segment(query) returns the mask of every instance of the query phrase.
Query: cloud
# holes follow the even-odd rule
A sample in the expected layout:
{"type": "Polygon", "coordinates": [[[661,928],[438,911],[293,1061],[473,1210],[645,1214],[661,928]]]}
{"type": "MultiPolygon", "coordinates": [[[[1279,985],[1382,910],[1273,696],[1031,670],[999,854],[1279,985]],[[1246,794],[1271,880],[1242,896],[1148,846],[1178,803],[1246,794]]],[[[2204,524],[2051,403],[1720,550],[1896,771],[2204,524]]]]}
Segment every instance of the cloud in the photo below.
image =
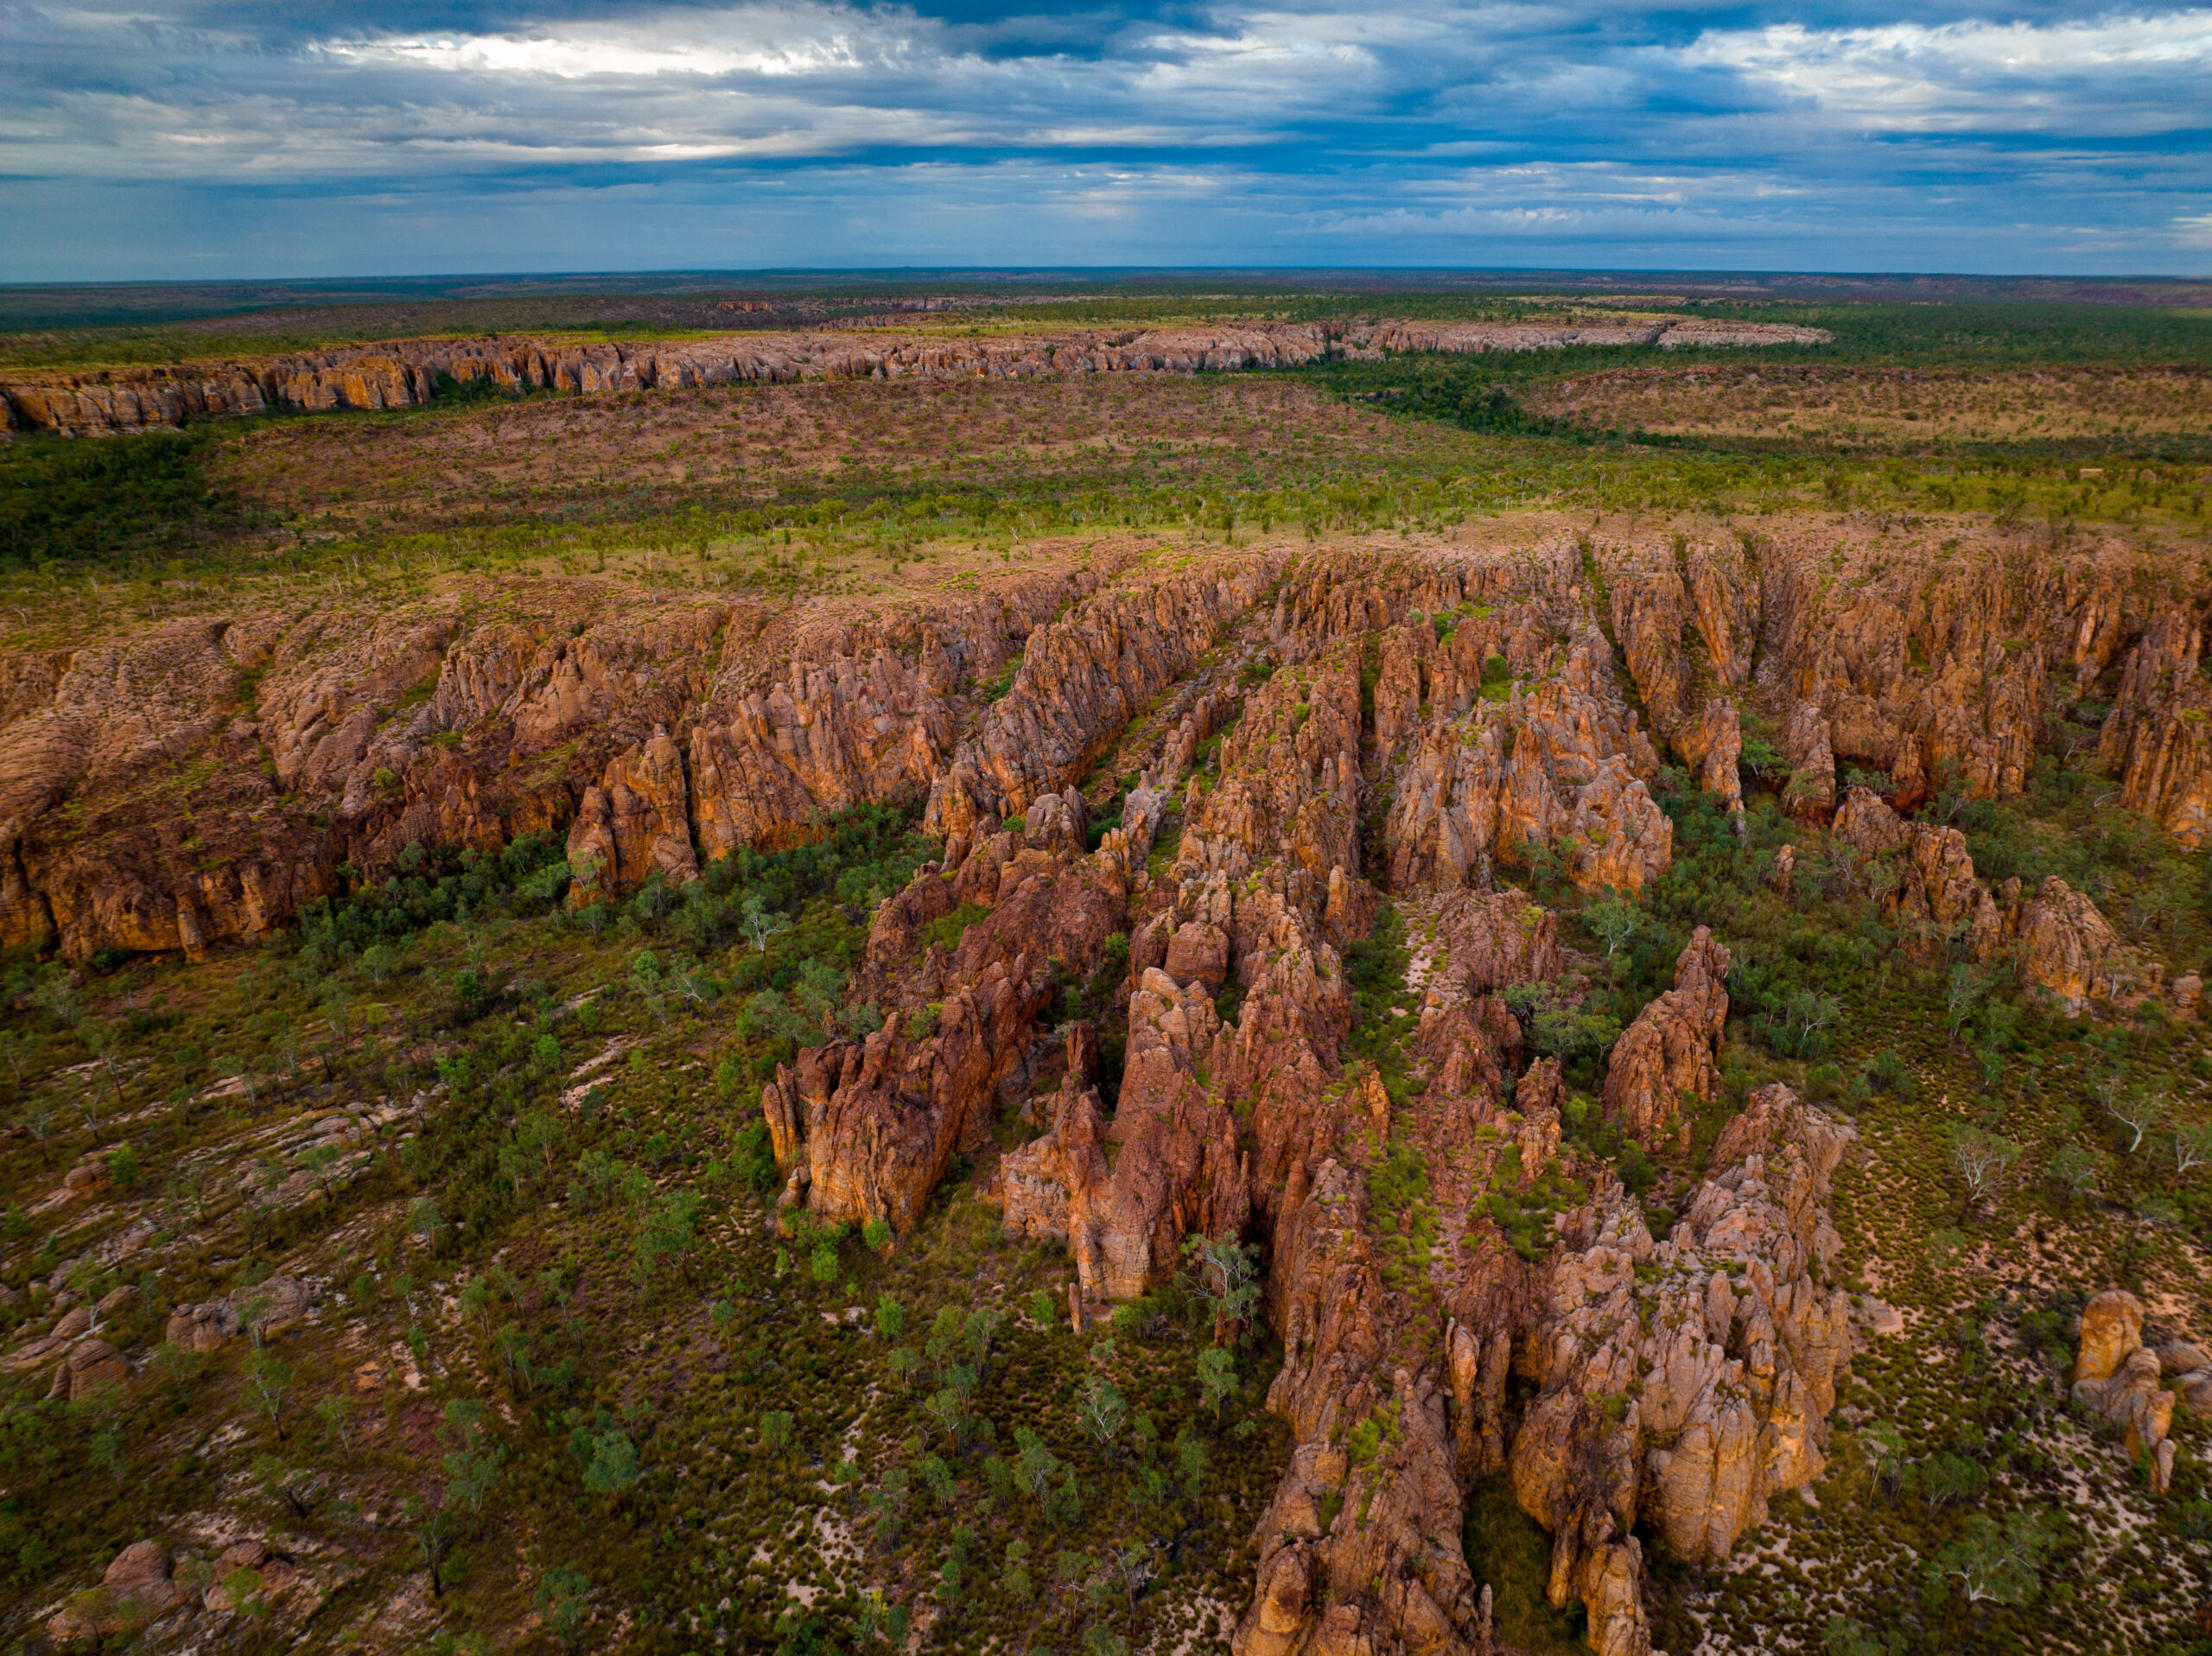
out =
{"type": "Polygon", "coordinates": [[[1874,28],[1814,30],[1794,22],[1708,33],[1672,56],[1686,66],[1728,71],[1746,83],[1808,100],[1819,112],[1866,127],[1894,130],[1986,130],[2128,133],[2195,129],[2205,124],[2204,93],[2212,68],[2212,10],[2149,16],[2110,16],[2050,24],[1977,20],[1934,26],[1899,22],[1874,28]]]}
{"type": "Polygon", "coordinates": [[[332,10],[246,0],[0,0],[0,208],[21,231],[0,243],[0,278],[137,274],[214,257],[243,273],[274,273],[312,221],[318,256],[452,270],[487,244],[586,269],[646,261],[698,265],[729,242],[793,249],[755,263],[957,262],[1166,259],[1619,260],[2025,266],[2094,255],[2200,269],[2212,204],[2212,10],[2184,9],[2083,16],[2050,3],[1993,14],[1960,0],[1841,15],[1770,7],[1649,10],[1588,0],[1508,3],[1040,6],[500,0],[332,10]],[[601,233],[546,245],[537,216],[556,200],[601,233]],[[411,236],[396,250],[383,229],[409,213],[411,236]]]}

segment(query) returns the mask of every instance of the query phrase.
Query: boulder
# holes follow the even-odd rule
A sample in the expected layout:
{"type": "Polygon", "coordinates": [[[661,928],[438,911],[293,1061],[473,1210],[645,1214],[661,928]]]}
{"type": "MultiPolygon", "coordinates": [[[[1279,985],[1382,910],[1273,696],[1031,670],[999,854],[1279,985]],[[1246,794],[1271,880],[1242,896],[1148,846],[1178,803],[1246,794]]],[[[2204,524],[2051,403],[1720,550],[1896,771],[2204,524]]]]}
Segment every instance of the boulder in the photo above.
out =
{"type": "Polygon", "coordinates": [[[2082,1313],[2073,1380],[2076,1384],[2107,1380],[2118,1373],[2132,1352],[2140,1347],[2145,1311],[2140,1301],[2131,1291],[2112,1289],[2094,1297],[2082,1313]]]}
{"type": "Polygon", "coordinates": [[[1027,814],[1024,837],[1027,846],[1052,855],[1071,858],[1082,855],[1085,851],[1086,808],[1082,796],[1071,784],[1059,794],[1044,793],[1033,801],[1027,814]]]}
{"type": "Polygon", "coordinates": [[[1211,993],[1222,988],[1229,974],[1229,938],[1219,927],[1192,919],[1177,929],[1169,939],[1164,967],[1166,975],[1178,984],[1199,984],[1211,993]]]}
{"type": "Polygon", "coordinates": [[[58,1643],[106,1639],[136,1633],[184,1602],[187,1596],[173,1580],[169,1550],[161,1543],[149,1539],[126,1547],[111,1562],[99,1587],[78,1595],[48,1622],[48,1634],[58,1643]]]}
{"type": "Polygon", "coordinates": [[[277,1274],[253,1286],[238,1290],[228,1297],[229,1311],[238,1326],[248,1329],[258,1337],[267,1338],[302,1321],[311,1309],[311,1297],[306,1285],[292,1276],[277,1274]]]}
{"type": "Polygon", "coordinates": [[[127,1384],[130,1373],[128,1361],[111,1345],[95,1337],[86,1337],[71,1346],[65,1358],[56,1367],[48,1396],[66,1401],[84,1401],[105,1389],[127,1384]]]}
{"type": "Polygon", "coordinates": [[[228,1301],[220,1299],[199,1304],[181,1307],[170,1314],[164,1329],[165,1342],[182,1352],[204,1353],[217,1349],[227,1337],[238,1332],[242,1323],[228,1301]]]}
{"type": "Polygon", "coordinates": [[[2056,875],[2045,879],[2035,899],[2022,911],[2016,927],[2024,978],[2046,989],[2069,1006],[2077,1006],[2093,997],[2111,999],[2114,987],[2111,973],[2123,950],[2118,936],[2087,895],[2075,891],[2056,875]]]}
{"type": "Polygon", "coordinates": [[[2162,1493],[2171,1482],[2175,1449],[2167,1438],[2177,1396],[2161,1386],[2161,1377],[2168,1371],[2163,1350],[2172,1349],[2176,1364],[2205,1356],[2195,1347],[2151,1349],[2141,1343],[2144,1308],[2133,1294],[2116,1290],[2100,1293],[2083,1311],[2072,1392],[2075,1399],[2122,1431],[2126,1449],[2148,1464],[2153,1489],[2162,1493]]]}

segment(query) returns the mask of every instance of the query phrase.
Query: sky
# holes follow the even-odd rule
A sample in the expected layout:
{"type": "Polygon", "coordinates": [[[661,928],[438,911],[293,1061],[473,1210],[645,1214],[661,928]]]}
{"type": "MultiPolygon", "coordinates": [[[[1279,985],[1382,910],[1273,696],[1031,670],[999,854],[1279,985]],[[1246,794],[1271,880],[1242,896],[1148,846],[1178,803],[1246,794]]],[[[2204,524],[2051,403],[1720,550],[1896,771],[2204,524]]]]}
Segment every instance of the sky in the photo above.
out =
{"type": "Polygon", "coordinates": [[[1748,4],[1652,9],[1587,0],[1486,4],[1203,3],[620,4],[578,0],[428,0],[381,6],[306,0],[0,0],[0,281],[194,280],[550,270],[982,265],[1317,265],[2168,274],[2212,274],[2212,9],[2114,10],[1920,0],[1857,7],[1748,4]]]}

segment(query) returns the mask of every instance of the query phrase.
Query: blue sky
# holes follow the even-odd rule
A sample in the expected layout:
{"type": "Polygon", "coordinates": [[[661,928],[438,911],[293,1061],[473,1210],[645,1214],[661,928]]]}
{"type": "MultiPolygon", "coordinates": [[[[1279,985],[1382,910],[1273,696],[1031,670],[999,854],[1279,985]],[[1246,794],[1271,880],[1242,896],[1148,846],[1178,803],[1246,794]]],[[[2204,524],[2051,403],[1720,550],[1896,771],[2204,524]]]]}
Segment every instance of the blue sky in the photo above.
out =
{"type": "Polygon", "coordinates": [[[338,6],[323,0],[0,0],[0,280],[194,279],[565,270],[982,264],[1440,265],[2202,274],[2212,270],[2212,10],[2001,9],[1944,0],[1853,9],[1750,4],[1654,10],[1601,3],[1013,5],[594,4],[566,0],[338,6]]]}

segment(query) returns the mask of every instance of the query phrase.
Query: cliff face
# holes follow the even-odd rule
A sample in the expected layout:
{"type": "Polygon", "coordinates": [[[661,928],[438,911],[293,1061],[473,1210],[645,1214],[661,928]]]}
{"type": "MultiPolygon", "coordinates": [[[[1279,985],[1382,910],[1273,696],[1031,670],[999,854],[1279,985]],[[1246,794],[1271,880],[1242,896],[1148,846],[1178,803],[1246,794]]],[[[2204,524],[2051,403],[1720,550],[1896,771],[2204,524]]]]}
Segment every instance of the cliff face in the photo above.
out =
{"type": "MultiPolygon", "coordinates": [[[[2191,834],[2183,727],[2197,701],[2196,600],[2158,600],[2120,554],[1926,560],[1822,536],[1801,544],[1538,546],[1450,555],[1264,550],[1166,574],[1134,562],[870,611],[636,596],[583,581],[460,586],[396,608],[250,611],[0,663],[0,929],[79,959],[107,949],[202,950],[284,923],[301,902],[422,841],[492,847],[527,831],[564,833],[582,901],[812,834],[822,814],[863,800],[923,803],[945,856],[877,910],[861,973],[884,1027],[804,1050],[763,1091],[788,1207],[908,1233],[956,1153],[988,1154],[993,1126],[1020,1107],[1041,1132],[1001,1159],[993,1191],[1011,1231],[1065,1246],[1085,1299],[1130,1299],[1168,1279],[1190,1235],[1262,1245],[1268,1313],[1286,1354],[1268,1399],[1298,1443],[1266,1520],[1240,1653],[1487,1651],[1484,1596],[1459,1550],[1463,1491],[1498,1473],[1554,1537],[1552,1597],[1584,1601],[1596,1650],[1647,1653],[1639,1522],[1685,1558],[1719,1558],[1821,1467],[1838,1374],[1852,1353],[1826,1202],[1850,1132],[1772,1087],[1726,1127],[1681,1220],[1656,1239],[1637,1202],[1562,1140],[1560,1066],[1531,1060],[1502,991],[1560,970],[1558,921],[1503,879],[1541,860],[1586,890],[1633,892],[1670,868],[1674,828],[1649,788],[1668,764],[1735,806],[1746,720],[1787,736],[1790,803],[1866,863],[1908,932],[2018,955],[2029,977],[2067,1000],[2120,996],[2154,979],[2079,891],[1984,887],[1957,830],[1907,817],[1839,764],[1882,781],[1905,810],[1932,788],[2001,796],[2021,787],[2046,719],[2119,675],[2106,752],[2145,809],[2191,834]],[[1404,1094],[1344,1061],[1354,1014],[1345,951],[1370,931],[1383,894],[1421,916],[1404,1094]],[[1049,1026],[1057,975],[1103,957],[1115,933],[1129,941],[1127,1059],[1116,1091],[1084,1029],[1049,1026]],[[1490,1218],[1485,1196],[1560,1160],[1589,1189],[1530,1262],[1490,1218]],[[948,953],[926,930],[964,904],[981,914],[948,953]],[[1418,1259],[1406,1241],[1420,1220],[1438,1239],[1418,1259]]],[[[1614,1045],[1602,1088],[1608,1116],[1648,1144],[1673,1133],[1681,1097],[1713,1097],[1728,1010],[1726,944],[1700,929],[1661,994],[1614,1045]]]]}
{"type": "Polygon", "coordinates": [[[716,340],[652,343],[584,343],[493,338],[398,340],[260,359],[75,373],[24,373],[0,380],[0,403],[10,428],[98,435],[175,427],[188,420],[289,411],[405,408],[429,403],[441,378],[575,395],[734,384],[868,378],[1027,378],[1046,375],[1203,372],[1300,366],[1336,353],[1378,358],[1384,350],[1529,351],[1584,345],[1658,345],[1673,348],[1827,342],[1825,332],[1780,325],[1664,319],[1621,326],[1579,328],[1508,324],[1257,324],[1247,327],[1075,332],[988,339],[865,339],[842,332],[735,334],[716,340]]]}

